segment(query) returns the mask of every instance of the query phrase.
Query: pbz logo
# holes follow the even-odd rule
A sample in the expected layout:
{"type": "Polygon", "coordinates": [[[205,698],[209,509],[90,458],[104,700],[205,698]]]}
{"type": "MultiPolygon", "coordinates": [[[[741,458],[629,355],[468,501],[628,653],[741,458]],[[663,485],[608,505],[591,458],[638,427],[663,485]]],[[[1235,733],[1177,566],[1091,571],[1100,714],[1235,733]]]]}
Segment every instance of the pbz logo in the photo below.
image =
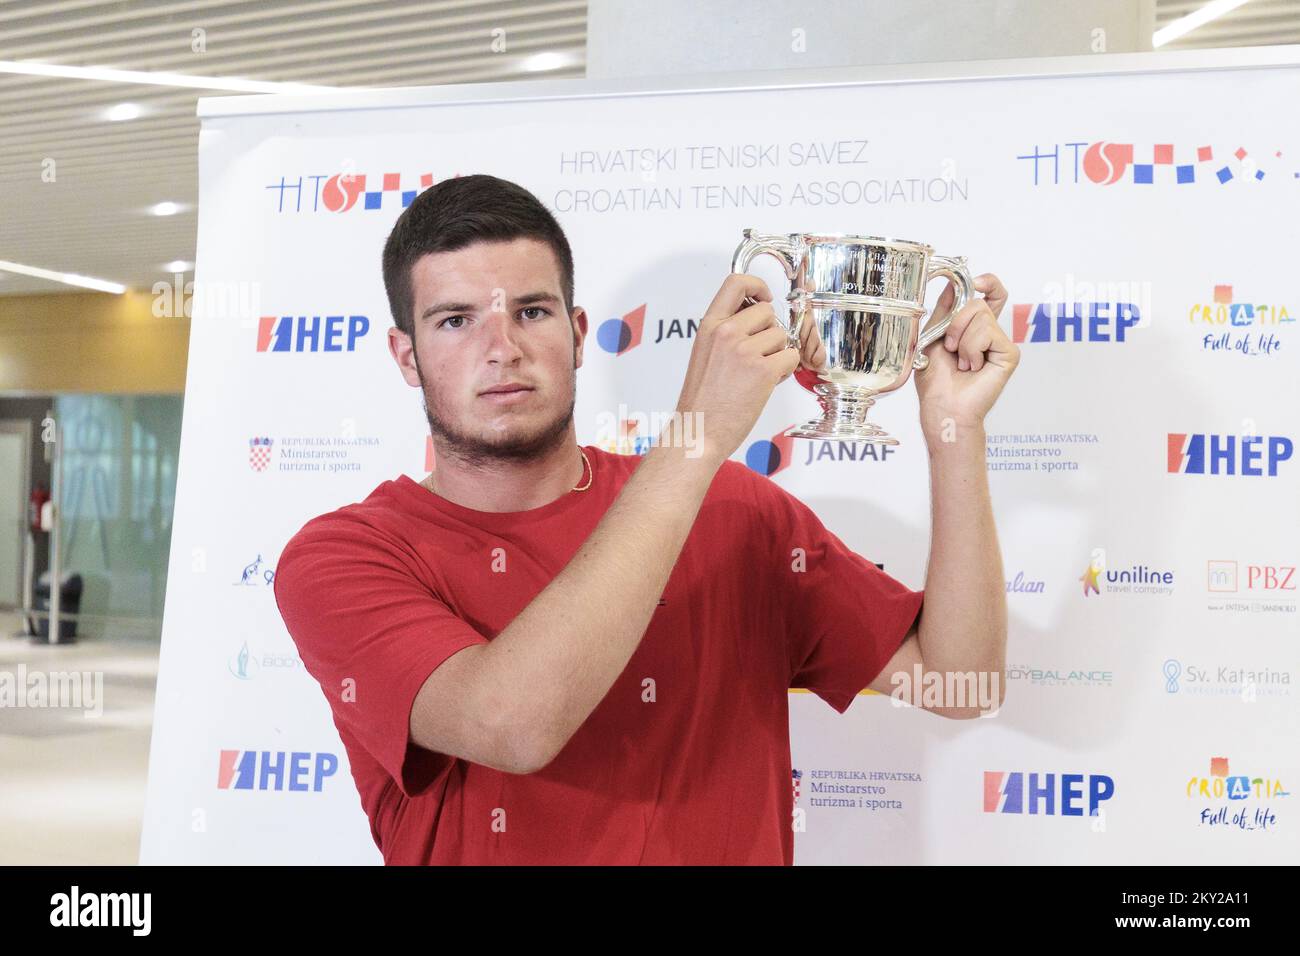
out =
{"type": "Polygon", "coordinates": [[[1266,475],[1273,477],[1277,475],[1280,463],[1291,459],[1294,445],[1289,437],[1273,436],[1167,433],[1167,473],[1257,476],[1266,475]]]}
{"type": "Polygon", "coordinates": [[[1078,803],[1084,796],[1083,784],[1087,783],[1087,816],[1096,816],[1099,805],[1114,795],[1114,780],[1107,775],[1066,773],[1058,775],[1053,773],[985,771],[984,776],[984,812],[989,813],[1078,816],[1084,815],[1084,807],[1078,803]]]}
{"type": "Polygon", "coordinates": [[[1139,323],[1141,316],[1137,305],[1130,303],[1087,302],[1059,303],[1013,304],[1012,337],[1015,343],[1064,342],[1125,342],[1126,331],[1139,323]]]}
{"type": "Polygon", "coordinates": [[[320,792],[326,779],[334,775],[338,766],[338,757],[333,753],[285,752],[221,750],[218,783],[218,789],[311,791],[320,792]]]}
{"type": "Polygon", "coordinates": [[[354,351],[358,340],[369,332],[370,320],[363,315],[333,316],[261,316],[258,322],[257,352],[329,352],[354,351]]]}

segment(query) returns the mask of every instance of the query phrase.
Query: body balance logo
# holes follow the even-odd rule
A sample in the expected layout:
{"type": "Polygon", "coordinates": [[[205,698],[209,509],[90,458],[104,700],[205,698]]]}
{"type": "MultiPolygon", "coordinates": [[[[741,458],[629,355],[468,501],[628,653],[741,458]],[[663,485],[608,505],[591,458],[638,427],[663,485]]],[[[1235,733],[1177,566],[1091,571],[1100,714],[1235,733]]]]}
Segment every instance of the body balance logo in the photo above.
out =
{"type": "Polygon", "coordinates": [[[1293,442],[1289,437],[1279,436],[1167,433],[1167,473],[1174,474],[1261,476],[1276,477],[1281,463],[1292,458],[1293,442]]]}
{"type": "Polygon", "coordinates": [[[264,187],[275,195],[277,213],[322,212],[345,213],[357,208],[379,211],[385,207],[385,197],[389,197],[389,208],[407,208],[419,193],[433,185],[433,175],[428,173],[405,177],[400,173],[386,173],[370,176],[348,172],[309,175],[292,178],[281,176],[279,182],[264,187]]]}
{"type": "Polygon", "coordinates": [[[320,792],[326,780],[334,775],[338,766],[338,758],[334,753],[280,752],[222,749],[220,755],[217,789],[246,790],[307,791],[320,792]]]}
{"type": "MultiPolygon", "coordinates": [[[[1200,180],[1225,185],[1235,179],[1262,181],[1267,175],[1247,149],[1239,146],[1226,158],[1216,160],[1214,147],[1207,145],[1193,147],[1164,144],[1137,146],[1131,143],[1093,142],[1080,141],[1055,144],[1043,150],[1036,144],[1031,152],[1016,156],[1017,160],[1033,163],[1033,185],[1078,184],[1082,182],[1108,186],[1122,182],[1133,185],[1191,185],[1200,180]]],[[[1273,159],[1280,160],[1283,153],[1274,149],[1273,159]]],[[[1282,178],[1294,180],[1300,176],[1294,173],[1282,178]]]]}
{"type": "Polygon", "coordinates": [[[1086,814],[1091,817],[1098,816],[1100,805],[1114,796],[1115,788],[1112,777],[1098,774],[1056,773],[984,771],[984,813],[997,813],[1043,815],[1083,816],[1086,808],[1079,803],[1083,800],[1085,781],[1087,793],[1086,814]]]}
{"type": "Polygon", "coordinates": [[[260,316],[256,343],[258,352],[329,352],[354,351],[358,340],[367,334],[370,328],[370,319],[362,315],[294,316],[260,316]]]}

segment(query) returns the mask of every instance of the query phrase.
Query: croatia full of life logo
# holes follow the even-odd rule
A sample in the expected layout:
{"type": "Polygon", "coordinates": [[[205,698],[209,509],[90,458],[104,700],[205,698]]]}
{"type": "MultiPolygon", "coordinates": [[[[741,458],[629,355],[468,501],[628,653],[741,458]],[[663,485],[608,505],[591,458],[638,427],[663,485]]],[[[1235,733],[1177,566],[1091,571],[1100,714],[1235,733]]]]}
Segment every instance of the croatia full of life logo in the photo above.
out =
{"type": "Polygon", "coordinates": [[[1227,757],[1211,757],[1208,776],[1192,775],[1186,783],[1186,797],[1200,800],[1199,824],[1204,827],[1264,831],[1275,829],[1277,825],[1276,806],[1277,801],[1290,795],[1278,778],[1268,775],[1231,773],[1227,757]]]}

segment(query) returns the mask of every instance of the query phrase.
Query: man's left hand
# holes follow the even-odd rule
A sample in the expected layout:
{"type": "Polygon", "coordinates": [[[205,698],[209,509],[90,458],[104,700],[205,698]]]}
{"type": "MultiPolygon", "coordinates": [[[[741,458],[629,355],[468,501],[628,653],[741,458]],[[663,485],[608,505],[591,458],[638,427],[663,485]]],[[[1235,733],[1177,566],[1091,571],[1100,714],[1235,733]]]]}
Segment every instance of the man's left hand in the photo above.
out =
{"type": "MultiPolygon", "coordinates": [[[[920,401],[922,423],[927,432],[942,427],[947,419],[958,425],[982,427],[985,417],[1018,364],[1020,351],[996,322],[1006,302],[1007,291],[996,275],[985,273],[973,279],[975,289],[985,296],[972,298],[952,319],[943,339],[932,343],[925,352],[929,360],[928,368],[913,373],[920,401]]],[[[936,305],[930,325],[940,322],[951,310],[955,297],[951,281],[936,305]]]]}

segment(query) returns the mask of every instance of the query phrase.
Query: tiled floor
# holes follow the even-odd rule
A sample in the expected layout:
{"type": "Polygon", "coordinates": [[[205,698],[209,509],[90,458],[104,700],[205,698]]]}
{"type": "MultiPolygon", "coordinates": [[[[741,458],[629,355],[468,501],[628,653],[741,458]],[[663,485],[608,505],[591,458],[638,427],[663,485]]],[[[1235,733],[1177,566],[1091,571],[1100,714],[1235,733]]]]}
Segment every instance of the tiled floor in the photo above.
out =
{"type": "Polygon", "coordinates": [[[22,627],[19,617],[0,613],[0,675],[10,674],[17,683],[23,666],[27,675],[65,672],[87,677],[80,685],[91,693],[77,707],[30,707],[0,706],[0,865],[31,864],[134,865],[138,860],[158,660],[157,640],[87,637],[65,647],[36,644],[16,635],[22,627]],[[94,699],[99,686],[103,697],[94,699]]]}

